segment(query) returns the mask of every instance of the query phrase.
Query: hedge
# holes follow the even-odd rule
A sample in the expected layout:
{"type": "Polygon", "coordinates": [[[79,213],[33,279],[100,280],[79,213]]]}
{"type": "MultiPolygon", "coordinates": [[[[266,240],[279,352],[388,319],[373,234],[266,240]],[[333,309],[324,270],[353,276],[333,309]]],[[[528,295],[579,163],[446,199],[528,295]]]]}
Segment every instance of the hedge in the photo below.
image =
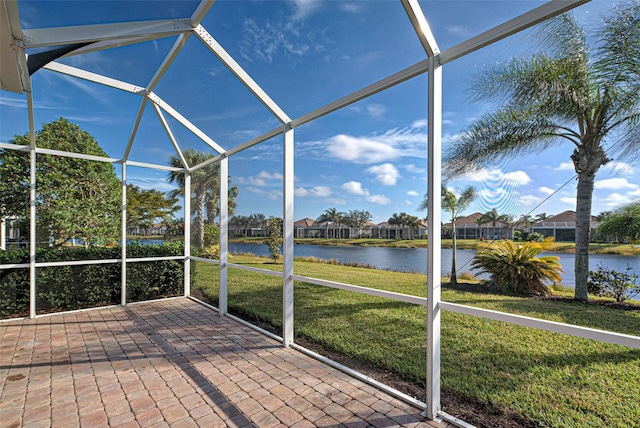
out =
{"type": "MultiPolygon", "coordinates": [[[[71,310],[117,304],[121,303],[121,263],[107,263],[75,266],[36,267],[36,309],[38,314],[71,310]]],[[[180,260],[170,261],[132,262],[127,264],[127,302],[147,300],[162,297],[181,295],[184,289],[184,263],[180,260]]],[[[29,268],[24,268],[0,269],[0,318],[9,318],[29,315],[29,268]]],[[[75,247],[37,249],[36,262],[56,262],[65,261],[121,259],[121,247],[95,247],[89,248],[75,247]]],[[[127,258],[178,256],[184,255],[184,246],[182,242],[174,242],[161,245],[148,245],[133,243],[127,246],[127,258]]],[[[29,248],[9,251],[0,251],[0,264],[18,264],[29,263],[29,248]]],[[[195,276],[193,264],[190,275],[195,276]]]]}

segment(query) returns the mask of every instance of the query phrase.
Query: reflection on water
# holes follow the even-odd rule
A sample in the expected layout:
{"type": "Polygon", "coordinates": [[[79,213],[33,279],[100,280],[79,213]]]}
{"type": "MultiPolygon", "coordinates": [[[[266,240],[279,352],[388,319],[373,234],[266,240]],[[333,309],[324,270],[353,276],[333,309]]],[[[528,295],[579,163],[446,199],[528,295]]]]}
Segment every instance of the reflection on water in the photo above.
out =
{"type": "MultiPolygon", "coordinates": [[[[313,245],[296,245],[294,251],[294,257],[315,257],[321,259],[335,259],[341,262],[372,265],[379,269],[410,272],[426,273],[427,257],[427,248],[349,247],[336,247],[313,245]]],[[[601,265],[613,270],[625,271],[628,266],[633,266],[633,272],[640,274],[640,256],[628,256],[592,254],[590,258],[590,268],[595,270],[601,265]]],[[[562,253],[542,253],[542,255],[551,255],[558,256],[564,271],[563,284],[570,287],[574,287],[574,254],[562,253]]],[[[229,252],[234,253],[252,253],[259,256],[269,256],[267,246],[263,244],[229,243],[229,252]]],[[[457,249],[457,262],[458,272],[473,272],[470,263],[475,255],[475,250],[463,250],[457,249]]],[[[447,276],[451,269],[451,249],[443,249],[441,254],[442,262],[442,275],[447,276]]]]}

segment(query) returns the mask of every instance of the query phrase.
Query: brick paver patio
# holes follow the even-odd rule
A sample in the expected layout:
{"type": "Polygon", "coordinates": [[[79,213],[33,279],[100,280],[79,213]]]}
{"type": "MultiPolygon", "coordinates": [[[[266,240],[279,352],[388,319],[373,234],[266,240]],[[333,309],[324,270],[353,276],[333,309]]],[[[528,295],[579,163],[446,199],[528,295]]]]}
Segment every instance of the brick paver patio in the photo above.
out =
{"type": "Polygon", "coordinates": [[[449,426],[423,420],[420,410],[295,350],[283,348],[279,343],[190,299],[178,298],[132,305],[0,323],[0,426],[5,427],[218,427],[392,427],[449,426]]]}

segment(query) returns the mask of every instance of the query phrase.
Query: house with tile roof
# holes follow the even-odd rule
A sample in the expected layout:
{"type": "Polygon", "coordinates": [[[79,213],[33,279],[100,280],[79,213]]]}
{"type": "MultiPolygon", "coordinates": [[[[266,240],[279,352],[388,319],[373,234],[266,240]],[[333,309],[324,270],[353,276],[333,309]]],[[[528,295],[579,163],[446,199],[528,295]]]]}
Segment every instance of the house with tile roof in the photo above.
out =
{"type": "MultiPolygon", "coordinates": [[[[559,214],[548,217],[542,221],[531,225],[531,231],[539,233],[546,237],[552,236],[556,242],[575,242],[576,219],[576,215],[575,211],[568,210],[559,214]]],[[[591,215],[590,236],[593,238],[595,230],[599,223],[595,217],[591,215]]]]}

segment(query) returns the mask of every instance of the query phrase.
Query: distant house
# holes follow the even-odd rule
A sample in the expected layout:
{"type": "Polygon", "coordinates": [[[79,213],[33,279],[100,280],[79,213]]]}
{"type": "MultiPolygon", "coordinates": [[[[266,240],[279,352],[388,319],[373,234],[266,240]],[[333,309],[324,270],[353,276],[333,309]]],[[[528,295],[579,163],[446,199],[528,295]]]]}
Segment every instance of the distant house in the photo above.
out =
{"type": "MultiPolygon", "coordinates": [[[[531,225],[531,231],[539,233],[546,237],[552,236],[556,242],[575,242],[575,225],[576,215],[575,211],[568,210],[559,214],[548,217],[541,222],[538,222],[531,225]]],[[[591,216],[590,233],[590,237],[593,237],[595,229],[598,225],[598,222],[594,216],[591,216]]]]}
{"type": "MultiPolygon", "coordinates": [[[[460,239],[487,239],[491,240],[504,239],[512,239],[511,230],[503,223],[499,221],[495,222],[495,225],[491,222],[480,224],[477,221],[482,217],[481,213],[477,212],[467,216],[456,219],[456,237],[460,239]]],[[[449,222],[443,225],[442,234],[443,238],[450,238],[452,224],[449,222]]]]}

